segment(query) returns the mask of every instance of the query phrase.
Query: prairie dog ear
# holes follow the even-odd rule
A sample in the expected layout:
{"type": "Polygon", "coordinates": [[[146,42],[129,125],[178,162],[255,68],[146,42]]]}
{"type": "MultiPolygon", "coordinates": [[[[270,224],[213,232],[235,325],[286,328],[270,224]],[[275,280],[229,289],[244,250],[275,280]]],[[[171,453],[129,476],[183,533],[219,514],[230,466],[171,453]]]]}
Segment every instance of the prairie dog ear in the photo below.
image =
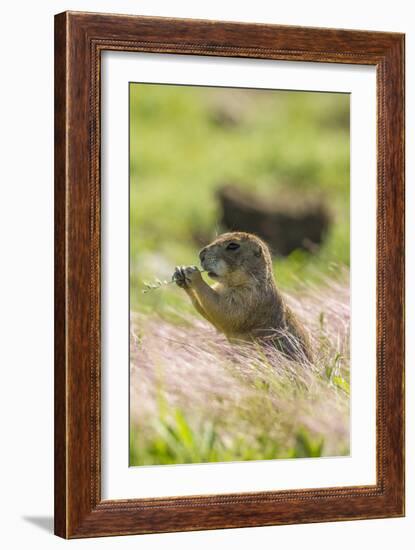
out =
{"type": "Polygon", "coordinates": [[[260,257],[262,254],[262,250],[261,246],[257,245],[254,250],[254,256],[256,257],[260,257]]]}

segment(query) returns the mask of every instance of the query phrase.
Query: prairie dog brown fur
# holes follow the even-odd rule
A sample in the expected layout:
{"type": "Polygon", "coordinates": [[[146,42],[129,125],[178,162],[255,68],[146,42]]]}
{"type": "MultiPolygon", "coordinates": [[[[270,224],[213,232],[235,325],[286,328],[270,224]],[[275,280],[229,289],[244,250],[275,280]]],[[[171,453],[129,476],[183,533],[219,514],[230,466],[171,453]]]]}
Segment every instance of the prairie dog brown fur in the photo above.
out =
{"type": "Polygon", "coordinates": [[[293,359],[301,357],[311,361],[311,350],[307,335],[300,322],[286,304],[276,285],[273,274],[271,255],[266,244],[255,235],[241,232],[234,232],[221,235],[200,251],[199,255],[202,267],[215,282],[211,287],[203,279],[197,266],[177,267],[173,276],[178,286],[184,289],[198,312],[232,341],[257,339],[275,344],[286,356],[293,359]]]}

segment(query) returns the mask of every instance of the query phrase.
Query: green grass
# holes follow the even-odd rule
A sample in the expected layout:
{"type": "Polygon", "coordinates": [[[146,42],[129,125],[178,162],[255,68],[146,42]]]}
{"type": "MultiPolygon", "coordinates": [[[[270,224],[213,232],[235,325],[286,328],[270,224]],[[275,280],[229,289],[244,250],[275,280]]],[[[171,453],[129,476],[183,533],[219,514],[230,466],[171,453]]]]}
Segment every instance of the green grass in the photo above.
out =
{"type": "MultiPolygon", "coordinates": [[[[170,277],[176,264],[195,264],[200,246],[192,236],[210,236],[221,231],[218,221],[218,206],[215,196],[216,189],[225,182],[233,182],[266,195],[288,189],[298,191],[300,201],[303,192],[322,195],[333,213],[335,222],[326,241],[317,255],[295,250],[289,257],[275,260],[276,276],[282,287],[295,288],[299,281],[318,281],[321,276],[335,276],[337,268],[349,264],[349,98],[348,94],[230,90],[212,89],[193,87],[132,84],[130,88],[131,117],[130,138],[131,248],[131,303],[135,310],[144,310],[149,300],[143,300],[140,292],[143,280],[170,277]],[[215,113],[234,109],[238,105],[236,126],[226,126],[216,123],[215,113]]],[[[164,302],[177,308],[178,302],[170,292],[164,302]]]]}
{"type": "Polygon", "coordinates": [[[232,438],[224,438],[221,433],[221,429],[212,422],[208,420],[194,429],[181,409],[176,409],[171,411],[169,415],[162,415],[152,421],[152,432],[150,436],[136,426],[131,427],[130,436],[130,465],[160,465],[177,464],[280,459],[322,457],[324,448],[324,439],[312,435],[305,427],[299,427],[293,437],[281,439],[271,438],[268,430],[249,438],[240,433],[232,438]]]}

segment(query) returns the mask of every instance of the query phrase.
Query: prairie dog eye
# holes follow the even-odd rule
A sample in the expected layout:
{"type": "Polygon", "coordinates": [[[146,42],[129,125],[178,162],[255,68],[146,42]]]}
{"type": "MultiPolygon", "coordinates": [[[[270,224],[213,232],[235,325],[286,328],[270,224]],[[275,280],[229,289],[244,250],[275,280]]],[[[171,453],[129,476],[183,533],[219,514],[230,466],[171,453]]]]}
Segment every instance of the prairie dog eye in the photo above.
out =
{"type": "Polygon", "coordinates": [[[241,247],[240,246],[240,245],[236,243],[232,242],[227,245],[226,250],[236,250],[241,247]]]}

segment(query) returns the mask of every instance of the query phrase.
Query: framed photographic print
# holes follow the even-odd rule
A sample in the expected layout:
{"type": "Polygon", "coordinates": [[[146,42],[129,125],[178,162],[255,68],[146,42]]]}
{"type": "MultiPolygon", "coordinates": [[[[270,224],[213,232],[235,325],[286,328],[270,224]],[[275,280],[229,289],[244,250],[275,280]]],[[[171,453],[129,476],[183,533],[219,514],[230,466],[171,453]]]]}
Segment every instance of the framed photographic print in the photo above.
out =
{"type": "Polygon", "coordinates": [[[403,516],[404,512],[404,40],[403,34],[68,12],[55,17],[55,533],[69,538],[403,516]]]}

